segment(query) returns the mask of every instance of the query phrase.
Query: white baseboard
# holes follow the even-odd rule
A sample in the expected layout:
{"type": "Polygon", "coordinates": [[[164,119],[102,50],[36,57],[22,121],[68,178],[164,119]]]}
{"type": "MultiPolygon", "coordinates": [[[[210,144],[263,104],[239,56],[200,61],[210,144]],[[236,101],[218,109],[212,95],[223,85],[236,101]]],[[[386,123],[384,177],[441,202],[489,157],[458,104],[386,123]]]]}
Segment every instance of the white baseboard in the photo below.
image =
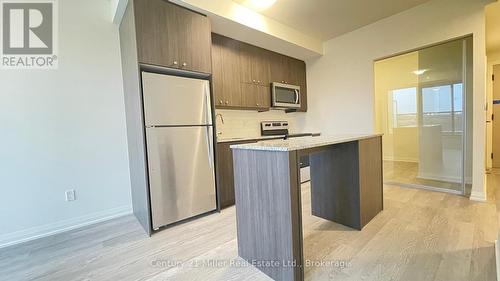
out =
{"type": "Polygon", "coordinates": [[[484,202],[486,202],[487,201],[486,196],[487,195],[482,192],[478,192],[472,191],[470,196],[469,199],[473,201],[484,202]]]}
{"type": "Polygon", "coordinates": [[[500,281],[500,246],[497,239],[496,241],[495,239],[495,251],[496,263],[497,281],[500,281]]]}
{"type": "Polygon", "coordinates": [[[417,158],[398,157],[385,156],[387,157],[383,157],[383,161],[401,162],[408,162],[415,163],[419,163],[419,159],[417,158]]]}
{"type": "MultiPolygon", "coordinates": [[[[436,174],[419,172],[417,176],[417,178],[423,179],[440,181],[456,183],[461,183],[461,177],[445,176],[441,174],[436,174]]],[[[470,177],[466,177],[465,180],[466,184],[471,184],[472,182],[472,178],[470,177]]]]}
{"type": "Polygon", "coordinates": [[[429,173],[419,172],[416,178],[423,179],[431,180],[448,182],[455,183],[460,183],[462,178],[450,176],[444,176],[439,174],[435,174],[429,173]]]}
{"type": "Polygon", "coordinates": [[[132,210],[132,206],[123,206],[103,211],[97,212],[82,216],[30,228],[10,233],[0,235],[0,248],[2,248],[21,243],[57,234],[108,220],[131,214],[132,210]]]}

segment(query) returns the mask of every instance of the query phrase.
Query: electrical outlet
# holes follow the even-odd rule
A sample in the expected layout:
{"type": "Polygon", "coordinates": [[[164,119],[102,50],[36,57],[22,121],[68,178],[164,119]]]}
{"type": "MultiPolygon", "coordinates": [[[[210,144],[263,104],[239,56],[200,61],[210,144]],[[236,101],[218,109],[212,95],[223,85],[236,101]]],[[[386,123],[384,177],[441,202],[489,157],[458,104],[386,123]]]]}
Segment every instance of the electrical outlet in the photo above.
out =
{"type": "Polygon", "coordinates": [[[67,202],[76,200],[75,194],[75,190],[71,189],[73,190],[68,190],[65,192],[66,200],[67,202]]]}

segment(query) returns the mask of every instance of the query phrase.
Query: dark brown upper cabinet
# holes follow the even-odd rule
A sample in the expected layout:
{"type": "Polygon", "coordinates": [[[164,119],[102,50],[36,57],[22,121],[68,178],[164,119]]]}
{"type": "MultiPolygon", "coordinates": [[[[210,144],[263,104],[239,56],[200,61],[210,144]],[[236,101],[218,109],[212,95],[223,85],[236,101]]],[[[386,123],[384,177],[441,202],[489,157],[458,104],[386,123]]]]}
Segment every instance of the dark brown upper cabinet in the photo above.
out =
{"type": "Polygon", "coordinates": [[[307,111],[307,96],[306,73],[306,66],[304,62],[300,60],[283,55],[275,53],[271,57],[271,61],[270,68],[271,78],[272,82],[276,82],[300,86],[301,94],[301,107],[298,111],[304,112],[307,111]]]}
{"type": "Polygon", "coordinates": [[[248,44],[242,43],[240,47],[240,64],[241,68],[240,75],[240,85],[243,104],[245,108],[255,109],[264,111],[269,109],[271,104],[270,81],[270,57],[271,53],[268,51],[248,44]]]}
{"type": "Polygon", "coordinates": [[[134,0],[135,17],[137,38],[138,60],[141,63],[206,73],[211,73],[211,28],[209,19],[205,16],[181,7],[163,0],[134,0]]]}
{"type": "Polygon", "coordinates": [[[270,87],[268,86],[260,85],[256,83],[248,83],[244,82],[240,84],[241,90],[242,104],[244,108],[250,109],[254,109],[260,111],[266,111],[270,109],[271,104],[271,100],[270,87]]]}
{"type": "Polygon", "coordinates": [[[293,67],[293,59],[281,54],[274,54],[270,65],[271,73],[271,78],[272,82],[277,82],[285,84],[292,84],[297,81],[292,81],[293,67]]]}
{"type": "Polygon", "coordinates": [[[240,75],[242,83],[249,83],[266,86],[269,86],[270,82],[270,52],[266,50],[253,46],[248,44],[242,43],[240,49],[240,60],[241,70],[240,75]]]}
{"type": "Polygon", "coordinates": [[[292,66],[293,70],[294,68],[294,73],[291,77],[292,84],[293,83],[298,83],[294,85],[296,85],[300,86],[300,91],[301,107],[298,111],[302,112],[306,112],[307,110],[307,92],[306,71],[306,65],[304,61],[296,60],[294,60],[294,64],[292,66]],[[292,80],[295,79],[297,80],[292,80]]]}
{"type": "Polygon", "coordinates": [[[269,110],[271,106],[271,82],[286,83],[301,86],[301,107],[298,111],[307,111],[306,67],[303,61],[289,57],[242,42],[216,34],[212,34],[212,52],[213,84],[216,108],[245,109],[263,111],[269,110]]]}
{"type": "Polygon", "coordinates": [[[240,82],[240,72],[241,68],[239,58],[240,46],[240,42],[217,34],[212,34],[212,81],[214,93],[214,102],[216,107],[220,108],[243,107],[242,101],[240,82]]]}
{"type": "Polygon", "coordinates": [[[290,67],[291,71],[289,74],[290,78],[286,80],[286,83],[289,84],[300,86],[300,107],[297,111],[303,112],[307,112],[307,93],[306,70],[306,63],[298,59],[288,58],[291,59],[290,63],[290,67]]]}

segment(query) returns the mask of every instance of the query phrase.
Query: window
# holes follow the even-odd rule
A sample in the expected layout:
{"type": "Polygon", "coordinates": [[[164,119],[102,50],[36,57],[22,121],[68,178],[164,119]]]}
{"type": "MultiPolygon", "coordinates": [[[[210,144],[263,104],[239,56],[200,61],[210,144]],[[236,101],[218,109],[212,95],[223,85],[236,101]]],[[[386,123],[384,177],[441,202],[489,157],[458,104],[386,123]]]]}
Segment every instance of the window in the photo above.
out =
{"type": "Polygon", "coordinates": [[[454,126],[453,131],[456,132],[462,132],[463,130],[463,85],[464,84],[460,83],[458,84],[454,84],[453,87],[453,93],[454,113],[453,121],[454,126]]]}
{"type": "Polygon", "coordinates": [[[393,90],[391,93],[392,99],[390,99],[390,109],[392,106],[392,128],[405,127],[413,127],[417,126],[417,88],[413,87],[414,88],[408,88],[393,90]]]}
{"type": "Polygon", "coordinates": [[[463,87],[462,83],[454,84],[442,85],[422,88],[422,104],[423,116],[422,120],[424,126],[441,126],[441,132],[462,132],[462,122],[463,92],[462,94],[463,87]]]}
{"type": "MultiPolygon", "coordinates": [[[[462,132],[463,108],[463,83],[455,83],[422,88],[422,113],[421,120],[423,126],[441,126],[441,132],[462,132]]],[[[417,87],[398,89],[390,91],[389,98],[389,131],[392,132],[392,128],[411,127],[416,127],[418,124],[418,111],[417,87]]]]}

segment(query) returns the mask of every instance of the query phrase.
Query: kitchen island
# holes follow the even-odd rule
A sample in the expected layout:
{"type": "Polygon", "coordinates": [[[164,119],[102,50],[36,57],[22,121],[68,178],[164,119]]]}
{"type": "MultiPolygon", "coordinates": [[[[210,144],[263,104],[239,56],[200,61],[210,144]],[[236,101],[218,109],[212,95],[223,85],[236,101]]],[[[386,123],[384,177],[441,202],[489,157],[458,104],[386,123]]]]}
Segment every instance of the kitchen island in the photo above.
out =
{"type": "Polygon", "coordinates": [[[241,257],[275,280],[304,280],[304,271],[299,158],[309,154],[311,174],[311,203],[312,215],[360,230],[383,209],[382,176],[382,151],[381,134],[309,137],[284,140],[269,140],[248,144],[232,145],[236,202],[238,252],[241,257]]]}

